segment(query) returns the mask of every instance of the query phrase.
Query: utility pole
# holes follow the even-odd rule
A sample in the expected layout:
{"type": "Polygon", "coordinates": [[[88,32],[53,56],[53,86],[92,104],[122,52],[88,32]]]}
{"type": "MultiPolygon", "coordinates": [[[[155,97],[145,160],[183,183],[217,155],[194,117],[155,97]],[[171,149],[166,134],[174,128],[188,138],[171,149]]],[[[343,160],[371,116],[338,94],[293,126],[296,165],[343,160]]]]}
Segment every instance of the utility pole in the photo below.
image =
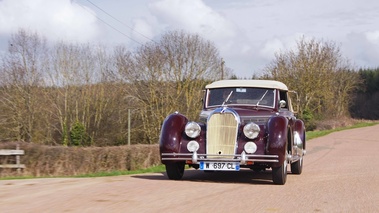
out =
{"type": "Polygon", "coordinates": [[[132,110],[128,109],[128,144],[130,147],[131,143],[130,138],[130,134],[131,130],[130,132],[131,128],[131,112],[130,111],[132,110]]]}
{"type": "Polygon", "coordinates": [[[223,58],[221,58],[221,80],[225,79],[224,78],[224,68],[225,60],[224,62],[223,58]]]}

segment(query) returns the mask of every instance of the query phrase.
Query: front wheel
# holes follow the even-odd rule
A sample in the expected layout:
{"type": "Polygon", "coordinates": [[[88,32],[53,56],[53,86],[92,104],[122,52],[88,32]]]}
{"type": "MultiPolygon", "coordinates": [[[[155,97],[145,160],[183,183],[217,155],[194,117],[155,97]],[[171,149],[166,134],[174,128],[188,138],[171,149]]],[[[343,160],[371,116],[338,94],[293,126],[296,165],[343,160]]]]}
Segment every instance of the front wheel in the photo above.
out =
{"type": "Polygon", "coordinates": [[[272,179],[274,183],[280,185],[284,185],[286,183],[287,175],[287,162],[285,159],[284,162],[281,166],[277,167],[273,167],[272,170],[272,179]]]}
{"type": "Polygon", "coordinates": [[[297,161],[293,163],[291,163],[291,173],[294,174],[300,174],[302,173],[303,163],[303,156],[301,156],[301,158],[297,161]]]}
{"type": "Polygon", "coordinates": [[[167,175],[169,179],[174,180],[180,180],[183,176],[184,172],[185,164],[184,162],[177,162],[173,163],[169,163],[165,164],[166,170],[167,175]]]}

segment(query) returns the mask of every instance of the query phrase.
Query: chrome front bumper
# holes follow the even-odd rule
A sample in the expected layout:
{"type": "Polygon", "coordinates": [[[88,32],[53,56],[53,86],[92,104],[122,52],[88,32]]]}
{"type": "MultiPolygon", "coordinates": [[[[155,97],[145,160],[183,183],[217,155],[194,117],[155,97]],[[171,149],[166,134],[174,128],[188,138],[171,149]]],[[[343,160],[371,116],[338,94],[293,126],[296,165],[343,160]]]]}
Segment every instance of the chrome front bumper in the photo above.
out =
{"type": "Polygon", "coordinates": [[[199,164],[199,161],[206,161],[229,162],[238,162],[241,164],[239,165],[244,165],[248,164],[248,162],[252,163],[253,162],[265,162],[274,163],[279,162],[279,156],[277,155],[261,155],[247,154],[244,152],[240,153],[242,154],[232,155],[224,155],[198,154],[195,152],[191,153],[162,153],[161,156],[161,160],[164,161],[191,161],[191,164],[199,164]]]}

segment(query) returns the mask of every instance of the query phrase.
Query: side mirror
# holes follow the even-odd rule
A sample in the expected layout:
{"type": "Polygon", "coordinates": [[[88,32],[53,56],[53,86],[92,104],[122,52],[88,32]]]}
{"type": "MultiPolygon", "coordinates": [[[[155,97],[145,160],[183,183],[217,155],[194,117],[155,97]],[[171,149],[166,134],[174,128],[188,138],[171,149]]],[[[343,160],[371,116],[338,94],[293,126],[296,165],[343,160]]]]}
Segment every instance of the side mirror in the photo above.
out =
{"type": "Polygon", "coordinates": [[[288,91],[290,95],[291,94],[295,96],[294,99],[295,101],[296,99],[296,103],[294,104],[290,104],[292,105],[291,107],[293,112],[296,114],[299,112],[300,104],[300,100],[297,92],[295,91],[288,91]]]}
{"type": "Polygon", "coordinates": [[[279,103],[279,107],[281,108],[285,108],[286,106],[286,101],[284,100],[280,100],[279,103]]]}

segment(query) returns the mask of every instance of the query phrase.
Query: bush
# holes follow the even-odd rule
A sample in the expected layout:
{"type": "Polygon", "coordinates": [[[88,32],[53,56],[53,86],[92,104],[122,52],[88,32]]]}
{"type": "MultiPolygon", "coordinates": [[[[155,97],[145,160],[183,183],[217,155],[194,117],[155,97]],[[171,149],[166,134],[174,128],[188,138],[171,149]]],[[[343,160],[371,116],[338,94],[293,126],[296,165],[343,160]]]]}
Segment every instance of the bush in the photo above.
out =
{"type": "Polygon", "coordinates": [[[312,113],[309,109],[305,109],[300,117],[300,119],[302,119],[304,121],[305,125],[307,131],[312,131],[316,129],[316,125],[314,117],[312,113]]]}
{"type": "Polygon", "coordinates": [[[90,146],[91,144],[91,139],[86,132],[85,125],[80,122],[76,121],[71,129],[70,134],[71,145],[76,146],[90,146]]]}

